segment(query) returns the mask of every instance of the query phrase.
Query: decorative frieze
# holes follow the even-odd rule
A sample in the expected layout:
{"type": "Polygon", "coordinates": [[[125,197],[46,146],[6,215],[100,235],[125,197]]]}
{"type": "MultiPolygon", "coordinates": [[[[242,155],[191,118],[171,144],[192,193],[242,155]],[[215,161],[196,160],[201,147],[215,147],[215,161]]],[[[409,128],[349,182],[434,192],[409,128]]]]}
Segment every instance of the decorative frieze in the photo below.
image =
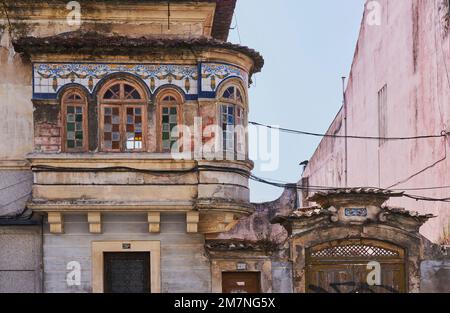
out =
{"type": "Polygon", "coordinates": [[[244,80],[244,85],[248,85],[248,73],[234,65],[210,63],[187,65],[165,64],[133,64],[129,63],[125,64],[111,63],[33,63],[33,97],[34,101],[46,99],[56,99],[59,91],[65,86],[69,84],[77,84],[83,86],[92,94],[98,85],[102,80],[106,79],[108,75],[118,73],[125,73],[133,75],[143,80],[147,86],[150,93],[153,94],[161,87],[166,86],[174,86],[181,89],[185,94],[187,99],[208,98],[214,98],[218,86],[227,78],[236,77],[244,80]],[[203,86],[197,86],[200,81],[203,86]]]}
{"type": "Polygon", "coordinates": [[[201,63],[201,72],[202,82],[201,86],[202,90],[202,97],[208,98],[208,94],[215,94],[219,85],[225,80],[234,77],[240,78],[244,82],[246,87],[248,80],[248,74],[243,70],[237,67],[225,64],[207,63],[201,63]]]}

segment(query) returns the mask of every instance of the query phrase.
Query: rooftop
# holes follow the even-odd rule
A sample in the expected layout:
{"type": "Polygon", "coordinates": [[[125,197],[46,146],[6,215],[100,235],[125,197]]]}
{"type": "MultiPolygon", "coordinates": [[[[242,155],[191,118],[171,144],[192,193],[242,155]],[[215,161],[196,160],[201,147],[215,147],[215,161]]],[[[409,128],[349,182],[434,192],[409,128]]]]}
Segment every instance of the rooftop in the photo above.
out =
{"type": "Polygon", "coordinates": [[[252,73],[260,72],[264,64],[264,60],[260,53],[248,47],[227,42],[212,38],[203,37],[187,38],[175,38],[149,36],[136,38],[134,37],[118,35],[107,35],[102,33],[90,31],[73,31],[47,37],[22,37],[13,41],[14,47],[17,52],[30,54],[35,53],[74,53],[72,52],[91,54],[95,55],[108,53],[114,55],[123,53],[130,54],[134,54],[145,53],[160,49],[186,48],[192,51],[213,48],[222,48],[236,51],[242,53],[250,58],[254,61],[254,65],[252,69],[252,73]]]}

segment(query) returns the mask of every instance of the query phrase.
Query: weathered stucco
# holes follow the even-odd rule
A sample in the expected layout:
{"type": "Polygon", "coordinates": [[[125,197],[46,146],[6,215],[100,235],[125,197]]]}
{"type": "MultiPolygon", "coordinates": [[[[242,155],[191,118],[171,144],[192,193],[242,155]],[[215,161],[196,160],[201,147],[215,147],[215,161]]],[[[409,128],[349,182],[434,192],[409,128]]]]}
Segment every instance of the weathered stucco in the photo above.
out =
{"type": "MultiPolygon", "coordinates": [[[[447,9],[441,5],[444,1],[431,1],[409,0],[400,1],[380,0],[382,10],[381,25],[368,25],[368,9],[364,16],[345,95],[347,110],[341,109],[328,130],[328,134],[345,135],[345,112],[347,112],[347,127],[348,135],[370,136],[379,136],[378,123],[378,91],[387,84],[387,110],[384,114],[386,119],[388,137],[397,137],[431,135],[439,135],[443,130],[449,132],[450,113],[448,103],[450,95],[450,84],[447,71],[450,64],[450,42],[448,33],[444,33],[444,15],[447,9]]],[[[345,187],[346,181],[348,187],[365,186],[402,189],[443,186],[449,185],[448,173],[450,168],[450,160],[446,154],[449,147],[449,138],[438,138],[402,141],[389,141],[380,145],[378,140],[347,139],[348,152],[345,156],[345,139],[324,138],[311,159],[302,177],[309,179],[309,185],[345,187]]],[[[421,233],[429,239],[435,242],[443,241],[449,234],[450,205],[440,202],[419,202],[405,198],[390,199],[389,204],[423,212],[434,213],[437,217],[422,227],[421,233]]],[[[449,194],[447,189],[411,191],[408,193],[437,198],[446,198],[449,194]]]]}

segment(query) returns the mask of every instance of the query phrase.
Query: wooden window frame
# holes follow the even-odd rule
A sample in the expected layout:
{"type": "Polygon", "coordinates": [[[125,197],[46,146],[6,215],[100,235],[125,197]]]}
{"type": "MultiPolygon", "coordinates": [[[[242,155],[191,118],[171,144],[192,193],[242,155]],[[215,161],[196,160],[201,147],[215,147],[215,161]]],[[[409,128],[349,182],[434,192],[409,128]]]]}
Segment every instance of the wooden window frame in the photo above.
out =
{"type": "Polygon", "coordinates": [[[65,91],[61,99],[61,110],[62,108],[61,117],[61,151],[71,153],[78,152],[84,152],[88,151],[88,101],[87,97],[84,92],[76,88],[72,88],[65,91]],[[83,140],[82,147],[78,147],[70,148],[67,145],[67,108],[70,106],[79,107],[81,106],[83,111],[82,114],[82,124],[83,140]],[[74,94],[75,94],[82,98],[80,100],[74,100],[67,98],[74,94]]]}
{"type": "MultiPolygon", "coordinates": [[[[220,91],[219,94],[219,119],[218,119],[221,129],[223,126],[223,120],[222,122],[223,115],[222,110],[223,106],[233,106],[234,108],[233,112],[234,120],[234,129],[237,125],[238,116],[237,113],[239,108],[242,113],[241,119],[242,123],[241,126],[246,127],[247,125],[246,95],[242,89],[238,84],[233,83],[225,85],[220,91]],[[233,99],[223,97],[223,94],[231,87],[235,88],[235,93],[234,91],[235,98],[233,99]],[[241,95],[242,101],[237,100],[237,89],[241,95]]],[[[227,156],[232,153],[237,157],[238,151],[237,145],[238,141],[237,135],[235,130],[234,133],[234,147],[233,151],[225,149],[223,136],[224,130],[222,128],[222,144],[223,155],[227,156]]],[[[244,142],[247,143],[247,138],[244,138],[244,142]]]]}
{"type": "MultiPolygon", "coordinates": [[[[175,107],[177,108],[177,125],[181,126],[183,122],[183,110],[184,98],[180,93],[173,89],[165,89],[158,94],[156,98],[157,108],[157,151],[160,153],[171,153],[168,151],[164,151],[163,147],[162,132],[163,134],[162,127],[162,122],[163,108],[168,107],[168,108],[175,107]],[[164,101],[164,99],[169,96],[172,96],[176,101],[164,101]]],[[[181,152],[183,151],[183,147],[181,144],[178,148],[178,151],[181,152]]],[[[180,138],[184,135],[180,132],[180,138]]]]}
{"type": "Polygon", "coordinates": [[[147,151],[148,131],[148,125],[147,121],[148,117],[148,111],[147,107],[148,99],[143,87],[137,83],[123,78],[121,79],[113,79],[102,87],[98,94],[99,96],[99,127],[100,151],[104,152],[121,153],[125,152],[132,153],[144,152],[147,151]],[[134,149],[130,150],[126,148],[127,141],[126,138],[127,108],[134,107],[141,107],[142,111],[142,149],[134,149]],[[104,107],[119,107],[120,125],[119,129],[120,137],[120,149],[106,148],[104,138],[104,107]],[[116,84],[120,84],[119,99],[104,99],[104,95],[110,88],[116,84]],[[140,95],[141,99],[125,99],[125,84],[132,86],[140,95]]]}

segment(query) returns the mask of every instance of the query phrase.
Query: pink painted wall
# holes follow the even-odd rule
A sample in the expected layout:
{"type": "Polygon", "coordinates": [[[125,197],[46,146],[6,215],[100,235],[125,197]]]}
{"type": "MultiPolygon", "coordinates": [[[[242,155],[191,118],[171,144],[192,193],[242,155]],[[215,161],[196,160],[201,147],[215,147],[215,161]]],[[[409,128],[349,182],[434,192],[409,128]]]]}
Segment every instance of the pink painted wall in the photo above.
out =
{"type": "MultiPolygon", "coordinates": [[[[444,11],[441,0],[378,0],[382,10],[381,25],[372,27],[366,22],[370,14],[367,9],[361,24],[361,28],[346,92],[348,135],[378,136],[378,91],[387,83],[387,137],[439,134],[443,130],[450,131],[450,36],[444,33],[442,16],[444,11]]],[[[407,141],[390,141],[379,147],[378,140],[370,141],[366,140],[348,139],[347,163],[348,167],[348,187],[369,186],[386,188],[396,184],[396,188],[403,189],[421,187],[450,186],[450,140],[438,138],[407,141]],[[408,180],[406,179],[419,171],[424,171],[408,180]]],[[[309,185],[345,187],[345,139],[324,138],[318,147],[304,173],[303,177],[309,177],[309,185]]],[[[449,232],[450,214],[450,203],[432,202],[418,202],[404,198],[390,200],[388,204],[422,212],[428,212],[439,216],[422,227],[421,233],[432,241],[439,242],[449,232]]],[[[450,188],[445,189],[409,191],[407,193],[439,198],[450,197],[450,188]]],[[[342,108],[327,133],[344,135],[344,111],[342,108]]]]}

